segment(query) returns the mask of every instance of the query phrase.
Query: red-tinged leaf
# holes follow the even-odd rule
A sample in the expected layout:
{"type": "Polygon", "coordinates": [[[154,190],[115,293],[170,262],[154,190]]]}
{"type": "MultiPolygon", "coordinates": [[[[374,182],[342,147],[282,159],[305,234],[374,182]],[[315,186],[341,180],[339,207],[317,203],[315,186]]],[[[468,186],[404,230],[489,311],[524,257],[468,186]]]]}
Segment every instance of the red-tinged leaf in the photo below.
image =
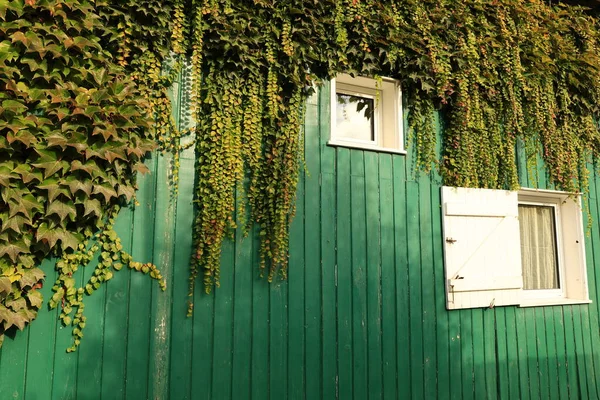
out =
{"type": "Polygon", "coordinates": [[[106,150],[104,153],[104,158],[111,163],[116,159],[120,159],[127,162],[127,158],[124,154],[123,149],[116,148],[115,150],[106,150]]]}
{"type": "Polygon", "coordinates": [[[50,147],[60,147],[63,151],[69,143],[69,141],[65,136],[60,133],[55,132],[47,137],[47,146],[50,147]]]}
{"type": "Polygon", "coordinates": [[[21,240],[18,241],[11,241],[10,243],[6,242],[4,243],[0,243],[0,256],[8,256],[13,262],[16,262],[18,256],[22,253],[29,253],[30,251],[29,247],[21,240]]]}
{"type": "Polygon", "coordinates": [[[59,228],[49,228],[48,223],[42,223],[38,228],[36,234],[36,240],[39,242],[46,243],[50,249],[54,248],[58,240],[62,239],[64,235],[63,236],[63,231],[59,228]]]}
{"type": "Polygon", "coordinates": [[[12,172],[12,169],[5,166],[0,166],[0,185],[5,187],[9,187],[11,179],[15,179],[19,177],[18,176],[12,172]]]}
{"type": "Polygon", "coordinates": [[[17,326],[21,331],[24,329],[25,325],[35,319],[37,315],[37,313],[27,308],[23,308],[13,315],[13,325],[17,326]]]}
{"type": "Polygon", "coordinates": [[[150,173],[150,171],[148,167],[143,163],[142,162],[138,162],[133,166],[133,170],[138,172],[142,174],[150,173]]]}
{"type": "Polygon", "coordinates": [[[26,34],[20,31],[16,31],[18,32],[14,32],[12,36],[12,43],[17,43],[17,42],[21,43],[26,47],[28,47],[30,43],[28,38],[24,35],[26,34]]]}
{"type": "Polygon", "coordinates": [[[89,199],[84,202],[84,216],[86,216],[90,214],[94,214],[95,216],[100,217],[102,216],[102,207],[100,201],[96,199],[89,199]]]}
{"type": "Polygon", "coordinates": [[[87,143],[87,138],[88,138],[87,134],[80,132],[72,132],[69,136],[69,137],[67,145],[75,149],[80,153],[82,153],[89,147],[87,143]]]}
{"type": "Polygon", "coordinates": [[[46,190],[48,194],[47,201],[52,202],[58,195],[62,194],[68,197],[70,193],[67,188],[61,186],[56,179],[47,179],[37,186],[38,189],[46,190]]]}
{"type": "Polygon", "coordinates": [[[116,197],[118,196],[116,192],[112,186],[108,184],[104,183],[105,184],[98,185],[94,185],[93,192],[91,193],[96,194],[102,194],[104,197],[106,203],[108,203],[109,202],[111,198],[116,197]]]}
{"type": "Polygon", "coordinates": [[[129,202],[133,196],[135,192],[135,190],[133,187],[125,185],[119,185],[119,187],[117,193],[120,197],[122,195],[126,197],[127,201],[129,202]]]}
{"type": "Polygon", "coordinates": [[[31,219],[25,217],[17,214],[16,216],[10,217],[5,221],[3,220],[1,232],[5,232],[9,229],[16,233],[20,234],[24,229],[26,224],[30,226],[31,219]]]}
{"type": "Polygon", "coordinates": [[[52,175],[61,170],[67,170],[69,167],[69,163],[59,159],[54,160],[49,160],[31,164],[35,167],[44,170],[44,179],[45,179],[52,175]]]}
{"type": "Polygon", "coordinates": [[[32,288],[42,280],[45,278],[45,274],[41,269],[36,267],[36,268],[25,269],[23,272],[23,275],[20,280],[21,288],[22,290],[26,287],[30,287],[32,288]]]}
{"type": "Polygon", "coordinates": [[[0,276],[0,294],[3,293],[10,293],[11,291],[11,287],[12,285],[10,280],[8,277],[4,277],[0,276]]]}
{"type": "Polygon", "coordinates": [[[31,134],[30,130],[21,130],[16,133],[10,132],[7,136],[7,141],[11,144],[17,141],[22,143],[28,147],[32,147],[32,143],[34,146],[38,141],[35,136],[31,134]]]}
{"type": "Polygon", "coordinates": [[[53,201],[47,208],[46,214],[49,216],[54,214],[58,215],[61,221],[64,221],[67,217],[71,217],[70,220],[73,221],[75,220],[77,215],[75,205],[70,201],[66,202],[58,201],[53,201]]]}
{"type": "Polygon", "coordinates": [[[98,168],[97,164],[93,161],[89,161],[84,164],[80,161],[78,160],[74,160],[71,164],[71,170],[74,171],[80,170],[86,172],[88,175],[93,176],[93,172],[98,169],[98,168]]]}
{"type": "Polygon", "coordinates": [[[33,195],[29,194],[20,197],[12,198],[9,203],[10,213],[9,212],[10,217],[20,213],[26,217],[31,221],[36,211],[41,211],[43,208],[41,204],[33,195]]]}
{"type": "Polygon", "coordinates": [[[36,290],[30,290],[28,294],[26,296],[31,306],[38,309],[42,307],[43,301],[43,296],[40,291],[36,290]]]}
{"type": "Polygon", "coordinates": [[[32,169],[30,165],[26,164],[20,164],[12,171],[19,175],[23,183],[28,183],[34,180],[41,182],[43,178],[42,173],[36,170],[37,169],[32,169]]]}
{"type": "Polygon", "coordinates": [[[25,105],[18,101],[14,100],[4,100],[1,107],[0,108],[0,113],[4,111],[9,111],[16,115],[16,114],[20,114],[24,113],[28,109],[25,105]]]}
{"type": "Polygon", "coordinates": [[[11,309],[16,312],[22,309],[27,307],[27,303],[25,298],[21,297],[20,298],[11,300],[5,302],[5,305],[11,309]]]}
{"type": "Polygon", "coordinates": [[[0,305],[0,327],[3,323],[4,325],[4,330],[8,329],[9,328],[13,325],[12,320],[12,316],[13,312],[1,304],[0,305]]]}
{"type": "Polygon", "coordinates": [[[73,176],[70,176],[67,180],[68,185],[71,192],[74,196],[79,190],[83,192],[89,197],[91,193],[92,189],[92,181],[88,179],[84,180],[80,180],[73,176]]]}

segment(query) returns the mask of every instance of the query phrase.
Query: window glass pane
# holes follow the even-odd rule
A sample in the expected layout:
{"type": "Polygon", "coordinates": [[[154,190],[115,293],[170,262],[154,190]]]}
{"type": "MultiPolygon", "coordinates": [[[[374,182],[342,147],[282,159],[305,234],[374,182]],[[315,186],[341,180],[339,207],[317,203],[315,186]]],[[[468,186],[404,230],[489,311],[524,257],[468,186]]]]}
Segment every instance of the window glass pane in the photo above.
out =
{"type": "Polygon", "coordinates": [[[530,290],[543,289],[559,289],[559,280],[556,233],[554,206],[519,205],[519,218],[524,289],[530,290]]]}
{"type": "Polygon", "coordinates": [[[365,141],[375,141],[374,109],[375,103],[373,98],[359,96],[340,93],[336,93],[337,98],[336,121],[336,137],[348,138],[365,141]]]}

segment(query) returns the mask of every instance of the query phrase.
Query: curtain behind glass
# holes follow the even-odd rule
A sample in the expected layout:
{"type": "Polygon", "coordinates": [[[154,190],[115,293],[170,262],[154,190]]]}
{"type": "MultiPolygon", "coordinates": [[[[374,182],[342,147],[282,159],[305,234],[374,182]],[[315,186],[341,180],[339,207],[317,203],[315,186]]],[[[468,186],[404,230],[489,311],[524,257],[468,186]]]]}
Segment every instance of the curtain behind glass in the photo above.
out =
{"type": "Polygon", "coordinates": [[[555,228],[554,213],[554,208],[549,206],[519,205],[519,220],[520,226],[521,248],[524,289],[559,289],[555,228]]]}

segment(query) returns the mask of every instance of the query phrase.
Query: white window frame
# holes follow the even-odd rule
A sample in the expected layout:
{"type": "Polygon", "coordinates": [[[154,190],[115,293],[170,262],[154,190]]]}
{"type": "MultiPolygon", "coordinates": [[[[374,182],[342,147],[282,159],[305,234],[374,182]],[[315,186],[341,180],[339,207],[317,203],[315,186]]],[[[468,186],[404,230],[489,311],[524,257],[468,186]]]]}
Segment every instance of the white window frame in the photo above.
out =
{"type": "Polygon", "coordinates": [[[559,265],[559,281],[560,289],[552,290],[523,290],[520,307],[568,304],[586,304],[590,303],[585,251],[584,230],[581,193],[571,193],[560,191],[523,188],[518,192],[519,204],[549,205],[555,207],[556,237],[558,261],[559,265]]]}
{"type": "Polygon", "coordinates": [[[375,79],[361,76],[353,77],[346,74],[338,74],[331,82],[331,134],[328,145],[400,154],[406,154],[404,147],[402,103],[402,96],[399,81],[389,78],[382,78],[379,82],[375,79]],[[362,97],[375,99],[374,119],[374,141],[368,141],[343,137],[336,135],[337,115],[337,93],[340,93],[362,97]]]}
{"type": "Polygon", "coordinates": [[[556,198],[552,199],[551,198],[539,200],[525,196],[519,195],[518,205],[524,205],[546,207],[550,207],[553,209],[555,242],[558,267],[558,279],[559,289],[523,289],[522,295],[524,300],[540,299],[565,298],[565,283],[564,260],[562,248],[562,239],[561,234],[562,230],[560,204],[559,199],[556,198]]]}
{"type": "Polygon", "coordinates": [[[446,287],[446,304],[448,309],[457,309],[514,305],[522,307],[553,305],[582,304],[590,303],[587,275],[581,194],[558,191],[523,188],[518,191],[442,187],[442,208],[444,260],[446,287]],[[556,248],[557,252],[560,289],[523,289],[523,277],[520,233],[517,208],[519,204],[549,206],[555,209],[556,248]],[[489,231],[490,226],[506,227],[489,231]]]}

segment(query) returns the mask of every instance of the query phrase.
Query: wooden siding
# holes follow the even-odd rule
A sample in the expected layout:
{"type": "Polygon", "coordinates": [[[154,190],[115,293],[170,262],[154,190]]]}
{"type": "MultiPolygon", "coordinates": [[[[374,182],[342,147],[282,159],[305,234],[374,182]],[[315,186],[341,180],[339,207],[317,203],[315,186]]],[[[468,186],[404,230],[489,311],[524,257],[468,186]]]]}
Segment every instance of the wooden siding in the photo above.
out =
{"type": "MultiPolygon", "coordinates": [[[[587,265],[592,304],[527,308],[507,307],[449,311],[445,310],[439,176],[414,173],[412,157],[326,146],[329,133],[329,95],[327,87],[308,101],[306,119],[306,163],[309,174],[303,177],[298,189],[297,215],[292,225],[289,279],[270,284],[257,276],[258,242],[256,231],[246,239],[239,235],[224,245],[221,288],[208,297],[197,287],[194,316],[186,319],[187,281],[191,236],[193,175],[194,159],[190,149],[181,158],[180,197],[169,200],[167,158],[154,156],[147,161],[152,173],[140,179],[139,208],[122,210],[116,229],[137,260],[157,262],[168,279],[168,291],[161,294],[156,284],[141,274],[122,272],[87,301],[88,324],[78,353],[64,353],[71,341],[70,330],[59,326],[57,311],[43,310],[33,325],[6,342],[0,353],[0,399],[95,399],[312,399],[594,399],[600,396],[600,332],[597,289],[600,282],[600,178],[591,178],[589,211],[594,221],[587,242],[587,265]]],[[[530,173],[520,164],[522,185],[548,187],[542,169],[530,173]]],[[[43,294],[47,298],[56,275],[49,261],[43,294]]]]}

